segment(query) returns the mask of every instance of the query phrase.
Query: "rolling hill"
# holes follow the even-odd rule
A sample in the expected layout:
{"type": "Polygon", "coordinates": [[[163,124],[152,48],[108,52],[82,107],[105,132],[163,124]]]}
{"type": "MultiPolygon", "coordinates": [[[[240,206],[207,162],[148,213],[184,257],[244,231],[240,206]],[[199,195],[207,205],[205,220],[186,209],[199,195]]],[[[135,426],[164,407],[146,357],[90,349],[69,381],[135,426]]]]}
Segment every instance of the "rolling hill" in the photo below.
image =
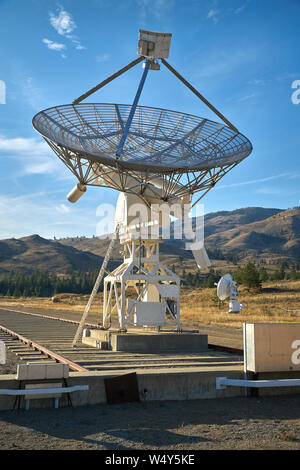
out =
{"type": "Polygon", "coordinates": [[[224,211],[220,212],[212,213],[205,215],[205,237],[207,237],[218,232],[222,232],[236,228],[246,224],[265,220],[283,211],[279,209],[274,209],[255,207],[248,207],[250,208],[239,209],[232,211],[224,211]]]}
{"type": "MultiPolygon", "coordinates": [[[[228,211],[205,214],[205,245],[209,252],[214,255],[218,250],[225,254],[237,254],[240,259],[256,259],[260,257],[281,257],[293,260],[295,258],[300,259],[300,207],[286,210],[252,207],[228,211]]],[[[15,271],[26,273],[36,270],[46,270],[58,273],[64,273],[71,269],[78,270],[89,270],[96,269],[100,266],[109,244],[109,239],[77,237],[58,240],[47,240],[37,235],[15,239],[0,240],[0,275],[15,271]]],[[[194,266],[191,252],[185,249],[185,244],[183,240],[170,239],[163,242],[160,247],[161,259],[163,263],[181,268],[185,265],[194,266]]],[[[114,251],[111,267],[118,265],[122,258],[121,247],[118,243],[114,251]]]]}
{"type": "Polygon", "coordinates": [[[249,250],[254,253],[277,253],[294,256],[300,255],[300,208],[296,208],[275,213],[266,219],[254,221],[225,230],[212,233],[206,238],[205,243],[208,248],[218,247],[222,247],[222,251],[240,252],[249,250]]]}
{"type": "MultiPolygon", "coordinates": [[[[205,237],[205,245],[209,251],[219,250],[225,253],[234,253],[253,252],[253,256],[264,253],[269,254],[279,254],[291,256],[300,255],[300,208],[286,210],[251,207],[237,210],[212,213],[205,215],[204,227],[205,237]]],[[[107,249],[109,241],[104,239],[100,239],[96,238],[68,238],[59,241],[65,245],[70,245],[82,251],[88,251],[103,256],[107,249]]],[[[171,239],[163,242],[160,249],[162,261],[171,256],[187,258],[191,257],[190,251],[185,250],[185,241],[171,239]]],[[[120,258],[120,246],[115,251],[115,259],[120,258]]],[[[195,226],[195,220],[192,225],[195,226]]]]}
{"type": "Polygon", "coordinates": [[[26,273],[36,270],[45,271],[45,270],[60,273],[65,273],[70,269],[82,270],[97,269],[101,263],[103,258],[92,253],[86,252],[82,252],[71,246],[65,246],[58,242],[47,240],[37,235],[34,235],[17,239],[0,240],[0,274],[5,274],[12,271],[26,273]]]}

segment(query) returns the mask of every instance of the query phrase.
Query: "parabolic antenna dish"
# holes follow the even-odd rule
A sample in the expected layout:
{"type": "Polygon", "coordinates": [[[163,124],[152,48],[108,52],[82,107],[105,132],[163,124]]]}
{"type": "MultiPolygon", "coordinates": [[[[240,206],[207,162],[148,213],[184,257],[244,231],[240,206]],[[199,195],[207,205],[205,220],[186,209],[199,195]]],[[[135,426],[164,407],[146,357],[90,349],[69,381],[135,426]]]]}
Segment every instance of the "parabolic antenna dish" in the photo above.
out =
{"type": "Polygon", "coordinates": [[[222,301],[229,297],[230,295],[230,289],[231,285],[233,282],[232,276],[229,274],[225,274],[219,281],[217,285],[217,295],[221,301],[222,301]]]}
{"type": "Polygon", "coordinates": [[[76,99],[70,104],[62,105],[43,110],[33,117],[33,126],[43,137],[52,149],[79,181],[68,197],[69,201],[74,202],[86,191],[86,186],[94,186],[109,187],[127,193],[149,198],[152,191],[153,200],[167,202],[189,199],[197,192],[202,193],[194,205],[228,172],[251,153],[252,146],[249,140],[243,135],[202,95],[165,60],[169,54],[171,34],[139,30],[138,53],[139,57],[76,99]],[[149,71],[159,71],[161,64],[170,71],[221,119],[222,123],[180,112],[139,105],[140,97],[149,71]],[[124,104],[84,103],[82,101],[143,61],[143,71],[132,105],[124,104]]]}
{"type": "Polygon", "coordinates": [[[53,107],[40,112],[33,118],[33,126],[47,141],[54,149],[58,147],[61,155],[66,159],[79,156],[93,163],[98,163],[112,167],[149,173],[163,173],[197,171],[205,170],[239,163],[251,153],[252,145],[246,137],[227,126],[207,119],[183,113],[157,108],[142,106],[137,106],[121,156],[116,155],[132,105],[119,104],[82,103],[75,105],[71,104],[53,107]]]}

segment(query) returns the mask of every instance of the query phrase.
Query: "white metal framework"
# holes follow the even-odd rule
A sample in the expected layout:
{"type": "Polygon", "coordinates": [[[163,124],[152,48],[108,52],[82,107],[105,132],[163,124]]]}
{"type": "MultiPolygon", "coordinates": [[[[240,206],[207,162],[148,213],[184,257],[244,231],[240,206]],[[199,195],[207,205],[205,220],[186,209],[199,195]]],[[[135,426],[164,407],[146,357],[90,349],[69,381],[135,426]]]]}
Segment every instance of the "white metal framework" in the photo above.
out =
{"type": "Polygon", "coordinates": [[[73,348],[77,344],[82,334],[85,324],[86,319],[99,289],[101,283],[103,279],[107,266],[112,254],[117,238],[119,234],[119,225],[117,224],[113,237],[110,242],[109,247],[104,258],[102,265],[99,272],[91,294],[79,324],[72,343],[73,348]]]}
{"type": "Polygon", "coordinates": [[[117,313],[121,330],[126,331],[128,326],[154,326],[159,327],[175,323],[177,330],[180,330],[180,278],[159,261],[159,240],[135,240],[130,237],[120,240],[124,248],[124,262],[109,275],[104,280],[103,323],[103,327],[110,323],[112,314],[117,313]]]}

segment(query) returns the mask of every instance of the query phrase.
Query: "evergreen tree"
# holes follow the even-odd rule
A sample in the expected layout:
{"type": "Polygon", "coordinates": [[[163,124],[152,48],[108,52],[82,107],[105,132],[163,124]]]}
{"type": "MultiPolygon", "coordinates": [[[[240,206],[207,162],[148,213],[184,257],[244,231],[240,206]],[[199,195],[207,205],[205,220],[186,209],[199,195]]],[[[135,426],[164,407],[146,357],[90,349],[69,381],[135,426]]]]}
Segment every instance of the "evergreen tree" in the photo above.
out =
{"type": "Polygon", "coordinates": [[[268,274],[265,268],[264,267],[259,270],[259,278],[261,282],[266,282],[269,278],[268,274]]]}
{"type": "Polygon", "coordinates": [[[253,262],[248,262],[243,268],[239,268],[239,272],[235,274],[235,280],[239,283],[243,284],[244,285],[250,290],[250,289],[261,288],[261,283],[259,270],[258,272],[253,262]]]}
{"type": "Polygon", "coordinates": [[[293,266],[290,271],[288,275],[288,279],[293,280],[299,280],[300,278],[300,273],[296,271],[295,266],[293,266]]]}
{"type": "Polygon", "coordinates": [[[13,295],[13,297],[17,297],[15,298],[21,297],[21,293],[18,287],[17,286],[14,290],[13,295]]]}

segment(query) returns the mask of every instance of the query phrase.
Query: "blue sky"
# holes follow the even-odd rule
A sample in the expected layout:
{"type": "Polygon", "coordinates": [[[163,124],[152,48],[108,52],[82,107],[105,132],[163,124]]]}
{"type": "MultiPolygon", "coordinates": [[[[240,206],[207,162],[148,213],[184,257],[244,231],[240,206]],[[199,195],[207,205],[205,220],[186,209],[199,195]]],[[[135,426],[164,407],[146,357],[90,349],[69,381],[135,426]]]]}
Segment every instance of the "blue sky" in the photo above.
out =
{"type": "MultiPolygon", "coordinates": [[[[300,176],[300,104],[292,104],[292,93],[298,93],[291,85],[298,79],[300,86],[299,39],[300,0],[88,0],[84,2],[77,0],[0,0],[0,81],[6,85],[6,104],[0,104],[0,238],[19,237],[37,233],[48,238],[81,235],[91,236],[96,233],[96,208],[101,203],[115,203],[118,194],[114,190],[90,188],[75,206],[66,201],[66,195],[76,182],[71,174],[55,156],[32,127],[31,121],[34,113],[51,106],[69,103],[96,84],[137,57],[136,52],[139,28],[173,33],[169,62],[183,75],[243,133],[251,140],[254,148],[253,153],[224,178],[203,199],[206,212],[254,206],[289,208],[300,204],[299,190],[300,176]]],[[[163,66],[161,71],[149,73],[140,104],[177,110],[217,120],[213,114],[163,66]]],[[[91,101],[125,103],[132,102],[142,72],[141,65],[132,70],[95,94],[91,101]]]]}

